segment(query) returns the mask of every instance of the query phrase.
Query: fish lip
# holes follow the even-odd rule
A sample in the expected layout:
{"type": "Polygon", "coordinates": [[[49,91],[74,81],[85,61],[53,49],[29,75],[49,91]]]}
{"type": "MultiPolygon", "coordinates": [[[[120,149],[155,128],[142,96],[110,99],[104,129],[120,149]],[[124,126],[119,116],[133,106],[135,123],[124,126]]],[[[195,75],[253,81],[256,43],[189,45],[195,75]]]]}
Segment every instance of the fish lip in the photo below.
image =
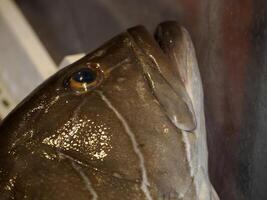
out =
{"type": "MultiPolygon", "coordinates": [[[[183,31],[188,31],[177,22],[175,21],[166,21],[161,23],[156,27],[155,36],[156,40],[157,40],[160,47],[163,51],[166,54],[173,60],[177,59],[175,55],[173,53],[169,53],[171,52],[171,48],[176,48],[177,44],[179,47],[179,43],[182,43],[184,38],[183,31]]],[[[183,83],[186,85],[188,80],[187,73],[187,68],[185,67],[178,67],[179,69],[179,76],[183,83]]],[[[187,53],[186,49],[185,52],[187,53]]]]}
{"type": "MultiPolygon", "coordinates": [[[[147,31],[144,26],[135,26],[135,27],[128,29],[127,32],[131,38],[133,45],[133,49],[137,56],[136,56],[139,60],[144,70],[144,66],[142,64],[142,60],[139,58],[141,57],[145,58],[153,67],[151,68],[157,69],[158,73],[162,75],[166,81],[174,91],[180,93],[179,89],[182,89],[183,97],[178,97],[183,100],[188,108],[189,112],[184,114],[191,115],[190,123],[189,121],[187,124],[180,124],[174,123],[174,120],[171,120],[174,125],[180,129],[185,131],[190,132],[196,129],[197,125],[195,114],[191,100],[188,95],[185,89],[178,86],[172,83],[174,79],[170,80],[169,77],[165,76],[162,70],[161,66],[170,64],[169,60],[158,44],[152,36],[147,31]]],[[[175,80],[180,80],[180,77],[175,77],[175,80]]],[[[157,100],[160,102],[156,95],[153,93],[157,100]]],[[[146,79],[149,79],[145,72],[146,79]]],[[[151,88],[151,83],[150,86],[151,88]]]]}

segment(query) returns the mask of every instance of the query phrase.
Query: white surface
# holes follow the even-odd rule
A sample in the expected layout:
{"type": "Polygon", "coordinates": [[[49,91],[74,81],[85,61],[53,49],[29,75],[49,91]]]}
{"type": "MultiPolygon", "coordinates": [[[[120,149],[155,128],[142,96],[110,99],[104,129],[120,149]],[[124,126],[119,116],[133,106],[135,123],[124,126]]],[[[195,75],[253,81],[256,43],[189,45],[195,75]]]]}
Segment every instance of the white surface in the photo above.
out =
{"type": "Polygon", "coordinates": [[[4,117],[5,116],[9,113],[11,109],[13,109],[16,104],[17,103],[13,102],[12,98],[9,94],[7,90],[4,86],[5,85],[0,82],[0,117],[4,117]]]}
{"type": "MultiPolygon", "coordinates": [[[[9,102],[10,106],[4,110],[0,108],[0,117],[4,117],[8,112],[12,108],[33,90],[38,85],[45,79],[57,71],[57,67],[36,35],[33,31],[21,12],[12,0],[0,0],[0,77],[0,88],[5,88],[2,97],[6,99],[9,102]]],[[[4,107],[0,100],[1,107],[4,107]]]]}
{"type": "Polygon", "coordinates": [[[3,19],[8,27],[12,35],[18,44],[22,47],[25,54],[29,57],[41,76],[42,78],[46,78],[52,74],[56,71],[56,66],[37,36],[36,35],[29,24],[26,20],[21,12],[12,0],[0,0],[0,14],[3,19]]]}
{"type": "Polygon", "coordinates": [[[65,67],[75,62],[85,56],[85,53],[81,53],[79,54],[69,55],[64,57],[64,58],[61,62],[59,66],[60,68],[60,69],[65,67]]]}

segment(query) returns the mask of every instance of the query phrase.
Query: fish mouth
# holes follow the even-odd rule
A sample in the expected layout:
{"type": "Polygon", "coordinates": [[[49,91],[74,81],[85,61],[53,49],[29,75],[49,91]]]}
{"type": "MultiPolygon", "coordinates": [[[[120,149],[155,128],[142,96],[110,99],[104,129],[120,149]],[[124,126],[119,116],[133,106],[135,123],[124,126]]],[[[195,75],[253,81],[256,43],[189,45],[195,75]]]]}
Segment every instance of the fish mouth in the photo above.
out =
{"type": "MultiPolygon", "coordinates": [[[[127,30],[133,42],[133,47],[141,66],[142,66],[145,77],[151,89],[153,94],[161,106],[172,123],[178,128],[185,131],[192,131],[197,127],[196,119],[192,103],[190,98],[186,91],[185,87],[180,77],[179,72],[174,65],[169,59],[168,57],[160,47],[156,40],[147,32],[145,28],[141,26],[137,26],[127,30]]],[[[161,30],[159,27],[156,32],[156,38],[158,41],[162,41],[162,37],[166,37],[166,34],[161,34],[161,30]]],[[[171,44],[170,42],[165,45],[171,44]]]]}

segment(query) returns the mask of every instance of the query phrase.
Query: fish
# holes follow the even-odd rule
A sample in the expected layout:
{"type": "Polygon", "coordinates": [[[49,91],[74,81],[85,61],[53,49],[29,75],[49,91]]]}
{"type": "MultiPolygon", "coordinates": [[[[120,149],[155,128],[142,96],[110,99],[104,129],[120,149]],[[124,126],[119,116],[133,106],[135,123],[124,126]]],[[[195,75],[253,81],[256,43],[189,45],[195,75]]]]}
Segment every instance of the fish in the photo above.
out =
{"type": "Polygon", "coordinates": [[[0,126],[0,200],[22,199],[55,200],[67,199],[76,200],[177,200],[220,200],[209,179],[208,170],[208,152],[207,148],[202,85],[193,43],[187,30],[174,21],[167,21],[158,25],[154,36],[147,31],[144,26],[133,27],[116,36],[94,51],[76,62],[62,69],[52,76],[38,87],[27,97],[4,119],[0,126]]]}

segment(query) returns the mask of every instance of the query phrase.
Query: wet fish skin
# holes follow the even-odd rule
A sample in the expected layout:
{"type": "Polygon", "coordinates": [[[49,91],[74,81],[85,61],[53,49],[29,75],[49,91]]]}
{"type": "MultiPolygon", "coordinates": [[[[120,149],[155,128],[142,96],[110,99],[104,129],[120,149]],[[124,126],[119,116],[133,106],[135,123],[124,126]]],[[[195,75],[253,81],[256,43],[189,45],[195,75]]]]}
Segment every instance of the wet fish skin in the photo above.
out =
{"type": "Polygon", "coordinates": [[[208,177],[208,152],[207,145],[204,106],[203,102],[204,98],[201,78],[195,52],[194,47],[189,34],[186,29],[174,21],[169,21],[163,23],[158,26],[155,36],[161,48],[171,61],[173,65],[173,73],[180,78],[189,96],[192,101],[192,105],[196,116],[196,122],[197,126],[195,130],[190,132],[194,134],[187,134],[192,154],[191,160],[193,161],[191,167],[199,193],[199,199],[220,199],[212,186],[210,186],[210,197],[206,191],[200,188],[206,188],[205,184],[210,184],[208,177]],[[196,138],[192,138],[191,136],[197,136],[196,138]]]}
{"type": "MultiPolygon", "coordinates": [[[[209,194],[213,192],[207,173],[207,160],[206,143],[204,143],[204,154],[199,150],[197,137],[200,125],[206,122],[199,120],[199,115],[203,113],[203,106],[199,103],[199,109],[195,109],[196,102],[189,90],[192,76],[185,77],[187,81],[185,85],[180,74],[176,79],[169,70],[174,70],[175,64],[169,56],[167,51],[165,55],[156,43],[143,27],[135,27],[111,40],[97,50],[58,72],[39,87],[28,97],[5,119],[0,128],[0,199],[37,199],[43,200],[76,199],[111,200],[125,199],[133,200],[168,199],[199,200],[218,199],[209,194]],[[98,83],[89,91],[81,93],[73,90],[66,84],[73,73],[88,67],[98,71],[98,83]],[[169,108],[168,106],[178,104],[180,112],[169,108]],[[167,93],[168,101],[161,96],[163,91],[167,93]],[[177,124],[173,119],[177,115],[177,124]],[[184,141],[186,136],[190,142],[184,141]],[[189,152],[188,145],[192,147],[189,152]],[[203,173],[198,173],[203,168],[203,173]],[[164,67],[172,67],[168,70],[164,67]]],[[[162,26],[163,31],[169,31],[169,27],[177,29],[177,24],[162,26]]],[[[202,91],[200,79],[196,79],[199,86],[196,90],[202,91]]],[[[174,40],[180,41],[180,37],[174,34],[174,40]]],[[[168,46],[168,38],[164,44],[168,46]]],[[[178,49],[173,47],[172,52],[178,49]]],[[[205,140],[205,135],[200,137],[205,140]]]]}

